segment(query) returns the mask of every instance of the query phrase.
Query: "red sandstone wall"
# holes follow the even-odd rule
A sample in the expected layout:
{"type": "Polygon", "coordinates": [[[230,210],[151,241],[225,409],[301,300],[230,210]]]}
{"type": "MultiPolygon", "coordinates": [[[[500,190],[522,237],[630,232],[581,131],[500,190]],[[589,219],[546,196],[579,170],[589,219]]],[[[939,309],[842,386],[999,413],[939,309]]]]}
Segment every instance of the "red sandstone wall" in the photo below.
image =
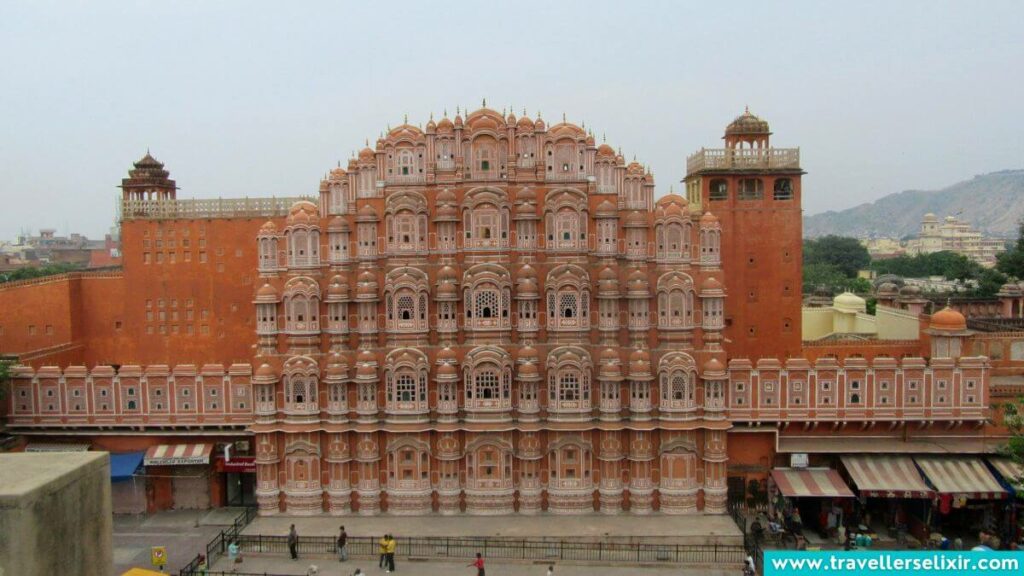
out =
{"type": "Polygon", "coordinates": [[[774,177],[764,176],[764,200],[737,200],[738,182],[741,176],[713,174],[701,176],[703,207],[717,216],[721,224],[722,269],[726,272],[726,350],[730,358],[795,357],[801,354],[802,230],[800,175],[779,174],[792,179],[794,191],[793,200],[773,201],[774,177]],[[730,193],[727,201],[710,201],[709,185],[712,179],[727,179],[730,193]]]}
{"type": "Polygon", "coordinates": [[[54,277],[31,280],[0,285],[0,352],[8,354],[21,354],[70,344],[74,340],[72,314],[73,310],[71,284],[76,281],[72,275],[61,275],[54,277]]]}

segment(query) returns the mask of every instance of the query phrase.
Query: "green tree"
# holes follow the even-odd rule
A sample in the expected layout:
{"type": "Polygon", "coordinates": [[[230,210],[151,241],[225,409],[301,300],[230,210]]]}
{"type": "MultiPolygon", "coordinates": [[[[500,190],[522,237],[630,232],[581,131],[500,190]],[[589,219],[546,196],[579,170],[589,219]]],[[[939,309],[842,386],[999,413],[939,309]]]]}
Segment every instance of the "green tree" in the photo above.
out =
{"type": "Polygon", "coordinates": [[[10,282],[60,274],[82,269],[84,267],[77,264],[59,263],[35,267],[31,267],[21,268],[5,274],[0,274],[0,283],[6,282],[10,282]]]}
{"type": "Polygon", "coordinates": [[[13,360],[9,360],[0,356],[0,402],[6,398],[6,393],[9,383],[10,373],[10,369],[13,364],[13,360]]]}
{"type": "Polygon", "coordinates": [[[859,271],[867,268],[871,261],[870,255],[867,250],[856,238],[833,235],[829,235],[820,238],[804,240],[803,249],[803,263],[805,267],[817,264],[826,264],[834,267],[846,278],[854,278],[859,271]]]}
{"type": "Polygon", "coordinates": [[[1015,244],[1006,251],[998,256],[997,265],[997,269],[1008,276],[1019,278],[1024,278],[1024,222],[1021,222],[1018,229],[1018,238],[1015,244]]]}
{"type": "MultiPolygon", "coordinates": [[[[1006,403],[1002,405],[1003,411],[1004,422],[1010,432],[1010,436],[1004,451],[1012,459],[1020,466],[1024,466],[1024,397],[1019,397],[1015,401],[1006,403]]],[[[1020,498],[1024,498],[1024,491],[1018,491],[1016,495],[1020,498]]],[[[1017,478],[1016,481],[1024,484],[1024,478],[1017,478]]]]}

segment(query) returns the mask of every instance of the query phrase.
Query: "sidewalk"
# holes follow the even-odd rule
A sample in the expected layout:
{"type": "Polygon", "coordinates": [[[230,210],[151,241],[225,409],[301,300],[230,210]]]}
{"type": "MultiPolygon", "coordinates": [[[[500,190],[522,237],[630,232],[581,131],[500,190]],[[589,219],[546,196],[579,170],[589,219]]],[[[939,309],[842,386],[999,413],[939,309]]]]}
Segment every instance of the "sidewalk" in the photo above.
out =
{"type": "Polygon", "coordinates": [[[244,530],[244,534],[285,535],[294,522],[300,536],[334,536],[343,524],[350,536],[378,536],[388,533],[398,536],[434,537],[487,537],[573,539],[600,541],[663,543],[700,545],[719,544],[742,545],[742,535],[729,515],[689,515],[613,516],[590,514],[579,516],[560,516],[548,515],[528,516],[518,515],[496,516],[344,516],[336,517],[324,516],[306,517],[280,516],[258,517],[244,530]]]}
{"type": "Polygon", "coordinates": [[[150,567],[151,546],[165,546],[168,554],[168,569],[176,569],[190,562],[198,553],[205,550],[205,546],[214,536],[231,523],[241,510],[237,508],[222,508],[211,510],[180,510],[166,511],[154,514],[132,515],[114,515],[112,540],[115,574],[119,574],[133,567],[150,567]]]}

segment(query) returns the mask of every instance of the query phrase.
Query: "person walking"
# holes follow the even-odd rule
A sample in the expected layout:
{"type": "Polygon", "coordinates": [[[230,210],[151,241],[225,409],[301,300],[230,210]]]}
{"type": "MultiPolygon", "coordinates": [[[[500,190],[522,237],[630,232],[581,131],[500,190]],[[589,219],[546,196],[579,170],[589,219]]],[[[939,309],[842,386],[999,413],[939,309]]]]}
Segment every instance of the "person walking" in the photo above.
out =
{"type": "Polygon", "coordinates": [[[291,524],[290,529],[287,540],[289,550],[290,554],[292,560],[298,560],[297,550],[298,540],[298,536],[296,528],[294,524],[291,524]]]}
{"type": "Polygon", "coordinates": [[[347,550],[347,533],[344,526],[340,526],[340,532],[337,538],[336,545],[339,561],[342,562],[347,561],[348,557],[347,550]]]}
{"type": "Polygon", "coordinates": [[[549,565],[546,572],[546,576],[554,576],[554,565],[549,565]]]}
{"type": "Polygon", "coordinates": [[[384,535],[378,542],[379,552],[379,568],[384,569],[387,564],[387,549],[388,535],[384,535]]]}
{"type": "Polygon", "coordinates": [[[477,570],[477,576],[485,576],[484,560],[480,552],[476,553],[476,557],[475,561],[467,565],[467,567],[475,567],[477,570]]]}
{"type": "Polygon", "coordinates": [[[363,576],[364,573],[358,568],[356,568],[354,572],[353,572],[351,576],[363,576]]]}
{"type": "Polygon", "coordinates": [[[390,573],[396,571],[395,562],[395,553],[397,546],[397,544],[393,536],[389,534],[387,537],[386,555],[387,563],[387,568],[386,572],[390,573]]]}

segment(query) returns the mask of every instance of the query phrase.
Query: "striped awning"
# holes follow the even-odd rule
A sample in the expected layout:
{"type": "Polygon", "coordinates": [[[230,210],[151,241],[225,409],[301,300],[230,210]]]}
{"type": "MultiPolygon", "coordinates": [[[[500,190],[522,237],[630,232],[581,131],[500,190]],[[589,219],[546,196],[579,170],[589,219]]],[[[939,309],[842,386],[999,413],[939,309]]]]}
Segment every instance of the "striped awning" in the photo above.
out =
{"type": "Polygon", "coordinates": [[[1002,457],[998,458],[989,458],[988,460],[1002,478],[1018,492],[1024,490],[1024,467],[1007,457],[1002,457]]]}
{"type": "Polygon", "coordinates": [[[934,492],[927,484],[915,465],[913,459],[907,456],[880,456],[851,455],[840,458],[861,495],[869,497],[900,498],[933,498],[934,492]]]}
{"type": "Polygon", "coordinates": [[[31,443],[26,445],[25,452],[79,452],[88,451],[91,445],[87,443],[31,443]]]}
{"type": "Polygon", "coordinates": [[[773,480],[783,495],[789,497],[855,497],[835,470],[824,468],[809,468],[805,469],[787,468],[776,468],[771,471],[773,480]]]}
{"type": "Polygon", "coordinates": [[[963,457],[921,456],[914,459],[938,493],[956,495],[978,499],[998,499],[1007,497],[1007,493],[979,458],[963,457]]]}
{"type": "Polygon", "coordinates": [[[158,445],[150,447],[146,452],[144,463],[147,466],[198,465],[209,464],[213,447],[213,444],[177,444],[173,445],[158,445]]]}

